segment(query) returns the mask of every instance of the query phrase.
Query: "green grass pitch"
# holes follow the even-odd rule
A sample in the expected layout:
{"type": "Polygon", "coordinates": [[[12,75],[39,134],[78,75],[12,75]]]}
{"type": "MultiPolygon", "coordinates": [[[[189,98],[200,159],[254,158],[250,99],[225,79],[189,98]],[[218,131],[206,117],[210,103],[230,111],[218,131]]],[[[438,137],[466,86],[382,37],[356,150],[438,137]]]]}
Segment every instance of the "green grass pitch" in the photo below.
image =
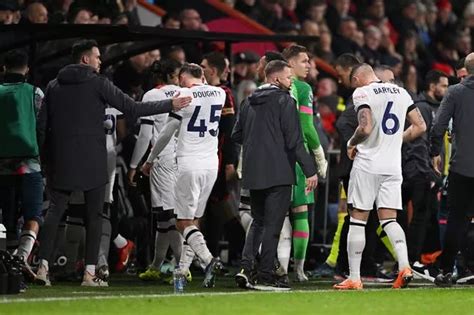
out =
{"type": "Polygon", "coordinates": [[[0,296],[0,315],[29,314],[111,314],[115,315],[124,314],[142,315],[157,314],[187,314],[219,315],[236,314],[240,315],[259,314],[328,314],[332,315],[343,314],[404,314],[442,314],[447,315],[474,314],[474,287],[463,287],[448,289],[438,289],[431,284],[416,282],[407,290],[392,290],[388,284],[367,284],[365,290],[358,292],[339,292],[331,289],[332,281],[311,281],[305,284],[292,284],[293,291],[283,293],[243,291],[235,287],[232,278],[219,278],[215,289],[204,289],[200,287],[200,278],[196,279],[187,287],[186,294],[174,296],[172,286],[161,284],[143,283],[129,276],[120,276],[111,280],[109,288],[82,288],[76,283],[66,283],[54,284],[50,288],[31,286],[26,293],[15,296],[0,296]]]}

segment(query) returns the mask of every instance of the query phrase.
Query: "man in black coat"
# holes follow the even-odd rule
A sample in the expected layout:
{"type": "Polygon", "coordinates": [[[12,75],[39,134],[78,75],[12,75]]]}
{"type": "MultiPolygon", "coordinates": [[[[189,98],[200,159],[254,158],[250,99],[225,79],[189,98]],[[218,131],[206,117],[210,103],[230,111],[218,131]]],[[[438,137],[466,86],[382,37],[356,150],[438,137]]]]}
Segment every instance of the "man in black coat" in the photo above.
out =
{"type": "Polygon", "coordinates": [[[248,280],[250,272],[253,268],[254,259],[261,243],[262,247],[260,263],[258,269],[258,284],[255,288],[265,287],[277,290],[290,289],[286,285],[277,281],[273,273],[279,238],[285,216],[290,206],[292,185],[295,184],[295,167],[297,160],[307,178],[307,192],[314,190],[317,184],[316,166],[313,157],[305,150],[300,125],[299,118],[294,99],[290,96],[289,91],[291,84],[291,72],[287,62],[276,60],[269,63],[265,69],[266,83],[242,103],[241,110],[231,138],[238,143],[243,144],[243,153],[242,182],[243,188],[250,190],[252,222],[244,247],[242,263],[243,269],[235,279],[241,287],[247,288],[251,285],[248,280]]]}
{"type": "Polygon", "coordinates": [[[86,269],[82,286],[102,286],[107,285],[95,278],[95,266],[97,262],[101,232],[101,213],[107,180],[107,163],[106,140],[103,121],[106,107],[111,106],[128,115],[136,117],[153,115],[181,109],[190,103],[191,97],[177,97],[172,100],[156,102],[138,103],[123,93],[109,81],[98,74],[101,62],[97,43],[92,40],[83,40],[74,44],[72,48],[74,64],[64,67],[59,73],[56,79],[49,83],[45,95],[44,102],[39,115],[38,130],[38,139],[42,154],[41,158],[46,170],[47,181],[50,191],[51,203],[42,230],[39,256],[41,261],[36,280],[42,284],[49,285],[48,266],[54,247],[54,242],[59,222],[65,211],[71,191],[84,191],[86,205],[86,254],[85,259],[86,269]]]}

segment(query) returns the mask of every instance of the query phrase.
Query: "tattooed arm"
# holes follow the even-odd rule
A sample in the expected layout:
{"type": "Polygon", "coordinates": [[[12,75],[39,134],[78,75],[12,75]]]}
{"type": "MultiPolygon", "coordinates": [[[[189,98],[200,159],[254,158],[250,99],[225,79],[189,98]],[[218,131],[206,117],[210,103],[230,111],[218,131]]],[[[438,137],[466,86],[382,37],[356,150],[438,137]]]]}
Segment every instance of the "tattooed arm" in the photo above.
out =
{"type": "Polygon", "coordinates": [[[359,124],[354,134],[349,141],[348,146],[353,147],[361,143],[367,139],[371,133],[373,128],[373,124],[372,113],[370,107],[366,106],[360,106],[358,112],[358,122],[359,124]]]}
{"type": "Polygon", "coordinates": [[[347,150],[348,157],[352,160],[354,159],[357,153],[356,146],[361,143],[365,141],[370,135],[373,129],[373,124],[372,113],[370,107],[366,105],[361,105],[358,110],[358,126],[350,140],[348,141],[347,150]]]}
{"type": "Polygon", "coordinates": [[[409,109],[407,116],[408,121],[411,123],[411,126],[406,129],[403,134],[403,142],[410,142],[414,140],[423,134],[427,129],[425,121],[419,109],[412,105],[409,109]]]}

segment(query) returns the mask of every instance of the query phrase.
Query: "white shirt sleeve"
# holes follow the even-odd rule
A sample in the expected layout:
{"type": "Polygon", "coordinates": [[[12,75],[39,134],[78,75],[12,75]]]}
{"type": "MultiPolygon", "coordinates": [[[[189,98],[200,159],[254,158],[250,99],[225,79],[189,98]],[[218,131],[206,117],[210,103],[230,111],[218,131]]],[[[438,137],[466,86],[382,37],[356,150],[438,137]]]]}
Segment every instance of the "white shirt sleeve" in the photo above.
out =
{"type": "Polygon", "coordinates": [[[353,96],[353,101],[355,108],[356,113],[361,105],[366,105],[370,107],[370,97],[366,89],[362,88],[358,88],[354,91],[353,96]]]}
{"type": "Polygon", "coordinates": [[[154,146],[147,159],[147,162],[152,163],[159,154],[166,146],[179,128],[181,123],[181,120],[176,119],[172,117],[169,117],[167,122],[165,126],[159,135],[154,145],[154,146]]]}
{"type": "Polygon", "coordinates": [[[135,145],[130,164],[130,167],[134,169],[136,168],[145,154],[147,150],[153,135],[153,124],[149,124],[145,123],[145,124],[141,123],[140,130],[137,141],[135,145]]]}

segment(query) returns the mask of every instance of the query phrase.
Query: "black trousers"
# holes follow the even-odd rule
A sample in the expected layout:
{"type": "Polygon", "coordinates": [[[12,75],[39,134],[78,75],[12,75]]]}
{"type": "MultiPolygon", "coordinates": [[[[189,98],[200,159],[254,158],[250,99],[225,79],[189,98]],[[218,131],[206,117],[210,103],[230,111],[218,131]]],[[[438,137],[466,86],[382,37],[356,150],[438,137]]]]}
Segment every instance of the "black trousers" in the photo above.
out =
{"type": "MultiPolygon", "coordinates": [[[[102,231],[102,215],[105,192],[105,185],[84,192],[86,207],[85,221],[86,235],[86,248],[85,265],[96,265],[97,263],[100,244],[100,240],[102,231]]],[[[39,259],[44,259],[50,262],[52,258],[51,256],[54,250],[54,245],[59,224],[62,217],[68,205],[69,199],[72,192],[70,191],[51,189],[50,194],[50,207],[46,215],[45,220],[40,235],[39,259]]]]}
{"type": "Polygon", "coordinates": [[[444,243],[443,251],[440,257],[440,267],[445,273],[452,272],[456,254],[460,249],[464,239],[467,235],[468,227],[472,216],[474,216],[474,177],[467,177],[451,171],[448,178],[448,202],[449,212],[446,233],[444,243]]]}
{"type": "Polygon", "coordinates": [[[290,207],[291,199],[291,186],[276,186],[267,189],[259,190],[250,190],[251,206],[251,212],[253,221],[248,233],[244,247],[242,257],[242,267],[247,270],[252,270],[257,253],[261,243],[261,259],[258,268],[259,278],[265,280],[271,280],[273,276],[274,266],[274,261],[277,254],[277,248],[281,231],[285,217],[290,207]]]}
{"type": "Polygon", "coordinates": [[[403,183],[402,190],[403,201],[405,205],[411,200],[413,207],[413,216],[410,224],[401,224],[408,227],[405,230],[407,236],[408,254],[410,262],[420,261],[420,258],[425,240],[428,223],[429,219],[430,219],[432,198],[436,198],[435,193],[431,191],[429,179],[421,176],[407,180],[403,183]]]}

